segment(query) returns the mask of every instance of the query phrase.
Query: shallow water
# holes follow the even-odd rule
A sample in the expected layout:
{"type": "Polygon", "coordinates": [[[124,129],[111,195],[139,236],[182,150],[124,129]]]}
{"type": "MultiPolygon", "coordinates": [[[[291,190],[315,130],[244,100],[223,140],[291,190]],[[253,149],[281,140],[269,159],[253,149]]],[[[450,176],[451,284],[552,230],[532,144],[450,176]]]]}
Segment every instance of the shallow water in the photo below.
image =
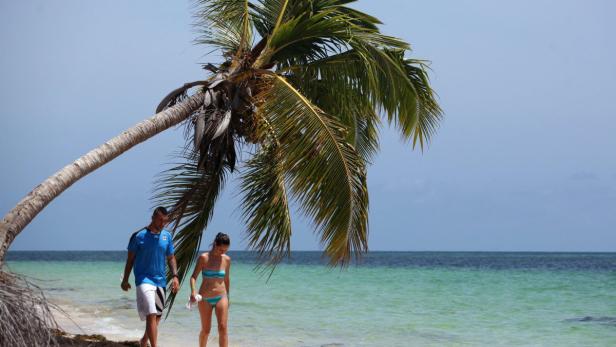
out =
{"type": "MultiPolygon", "coordinates": [[[[299,347],[344,346],[616,346],[616,253],[528,253],[384,252],[370,253],[363,261],[344,270],[327,268],[318,252],[294,252],[293,259],[278,266],[270,279],[254,270],[254,255],[247,252],[229,252],[234,261],[231,273],[231,302],[229,328],[231,346],[295,346],[299,347]]],[[[12,271],[33,277],[51,299],[67,312],[80,328],[65,318],[58,319],[66,329],[73,332],[101,333],[113,339],[136,339],[143,334],[143,325],[135,311],[134,288],[127,294],[119,288],[126,252],[9,252],[8,265],[12,271]]],[[[200,326],[198,311],[184,308],[189,293],[186,281],[169,317],[161,327],[160,346],[195,346],[200,326]]],[[[218,345],[214,328],[211,345],[218,345]]]]}

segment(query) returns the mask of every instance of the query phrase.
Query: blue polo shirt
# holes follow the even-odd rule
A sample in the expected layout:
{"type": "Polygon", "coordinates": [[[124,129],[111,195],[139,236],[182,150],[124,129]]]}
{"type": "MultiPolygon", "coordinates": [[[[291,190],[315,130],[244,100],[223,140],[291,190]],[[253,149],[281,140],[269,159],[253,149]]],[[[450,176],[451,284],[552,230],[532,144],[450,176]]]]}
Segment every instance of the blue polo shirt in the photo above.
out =
{"type": "Polygon", "coordinates": [[[137,286],[143,283],[148,283],[160,287],[166,287],[166,257],[174,254],[173,242],[171,233],[164,229],[159,233],[153,233],[146,228],[144,228],[131,236],[127,249],[129,251],[135,253],[134,269],[135,283],[137,286]]]}

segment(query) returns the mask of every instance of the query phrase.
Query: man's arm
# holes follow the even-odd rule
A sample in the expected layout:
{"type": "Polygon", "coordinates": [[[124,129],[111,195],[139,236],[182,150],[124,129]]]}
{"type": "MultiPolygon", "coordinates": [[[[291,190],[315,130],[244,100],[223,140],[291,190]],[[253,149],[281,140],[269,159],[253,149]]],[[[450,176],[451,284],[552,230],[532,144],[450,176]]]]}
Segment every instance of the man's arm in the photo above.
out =
{"type": "Polygon", "coordinates": [[[131,287],[128,280],[132,269],[134,264],[135,254],[134,252],[130,251],[128,251],[127,258],[125,266],[123,280],[121,284],[121,288],[125,291],[128,291],[131,287]]]}
{"type": "Polygon", "coordinates": [[[172,292],[176,294],[179,289],[179,279],[177,270],[177,266],[175,256],[172,254],[167,257],[168,262],[171,272],[173,276],[172,281],[172,292]]]}

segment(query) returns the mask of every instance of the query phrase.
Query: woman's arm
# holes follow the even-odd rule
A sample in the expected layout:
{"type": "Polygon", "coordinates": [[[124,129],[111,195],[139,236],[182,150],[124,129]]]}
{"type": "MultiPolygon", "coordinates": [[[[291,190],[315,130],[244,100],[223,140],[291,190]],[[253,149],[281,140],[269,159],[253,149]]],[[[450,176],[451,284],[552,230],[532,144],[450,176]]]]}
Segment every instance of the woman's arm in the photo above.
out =
{"type": "Polygon", "coordinates": [[[231,258],[227,256],[228,259],[226,268],[225,273],[225,278],[224,280],[226,288],[227,295],[228,299],[230,295],[230,274],[231,258]]]}
{"type": "Polygon", "coordinates": [[[191,301],[197,301],[193,299],[197,295],[196,284],[197,278],[203,266],[204,262],[205,255],[203,255],[198,258],[198,261],[195,267],[190,279],[191,295],[191,301]]]}

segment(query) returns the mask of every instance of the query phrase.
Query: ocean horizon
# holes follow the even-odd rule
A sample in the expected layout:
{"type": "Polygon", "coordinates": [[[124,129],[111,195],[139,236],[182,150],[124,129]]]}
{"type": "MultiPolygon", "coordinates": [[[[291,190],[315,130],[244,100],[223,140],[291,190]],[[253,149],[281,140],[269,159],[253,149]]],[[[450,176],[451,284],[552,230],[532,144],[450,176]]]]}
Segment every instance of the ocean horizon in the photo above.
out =
{"type": "MultiPolygon", "coordinates": [[[[330,267],[320,251],[293,251],[290,258],[282,262],[271,275],[258,270],[256,253],[247,251],[229,251],[233,261],[231,271],[231,303],[229,319],[230,346],[316,347],[337,346],[613,346],[616,338],[616,252],[567,252],[371,251],[346,268],[330,267]]],[[[139,338],[144,331],[135,309],[134,287],[126,294],[119,287],[127,251],[8,251],[7,269],[27,276],[44,290],[46,296],[71,317],[56,313],[61,326],[71,333],[99,333],[116,340],[139,338]]],[[[160,346],[196,345],[200,325],[198,311],[184,308],[188,297],[188,281],[185,281],[169,316],[161,325],[160,346]]],[[[213,328],[210,344],[217,345],[217,334],[213,328]]]]}

